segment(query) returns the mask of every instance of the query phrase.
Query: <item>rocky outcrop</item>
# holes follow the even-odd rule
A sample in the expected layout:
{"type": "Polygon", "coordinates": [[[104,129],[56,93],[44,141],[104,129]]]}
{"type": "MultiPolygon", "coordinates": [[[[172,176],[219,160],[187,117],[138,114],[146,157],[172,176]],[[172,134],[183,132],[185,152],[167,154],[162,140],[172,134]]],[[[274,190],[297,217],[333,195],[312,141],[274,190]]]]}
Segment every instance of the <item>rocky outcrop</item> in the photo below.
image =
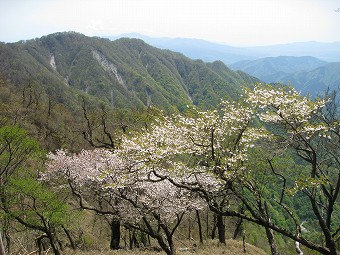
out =
{"type": "Polygon", "coordinates": [[[50,64],[52,68],[56,71],[56,65],[55,58],[54,54],[51,54],[50,60],[50,64]]]}
{"type": "Polygon", "coordinates": [[[105,71],[115,76],[119,84],[120,84],[125,87],[126,86],[124,81],[122,77],[118,71],[116,66],[111,62],[113,61],[108,60],[105,55],[101,53],[102,52],[96,50],[92,50],[93,57],[96,59],[105,71]]]}

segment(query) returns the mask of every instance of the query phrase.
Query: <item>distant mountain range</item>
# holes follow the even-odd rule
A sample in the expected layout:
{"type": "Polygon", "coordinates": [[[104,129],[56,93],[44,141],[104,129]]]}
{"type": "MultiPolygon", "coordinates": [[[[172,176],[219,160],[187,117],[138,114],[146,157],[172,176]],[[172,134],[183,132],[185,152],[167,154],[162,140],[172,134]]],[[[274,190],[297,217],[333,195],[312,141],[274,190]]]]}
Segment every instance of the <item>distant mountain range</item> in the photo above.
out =
{"type": "Polygon", "coordinates": [[[273,57],[263,58],[256,60],[246,60],[240,61],[230,65],[233,70],[241,70],[247,73],[257,77],[264,81],[269,82],[273,81],[267,81],[266,78],[273,75],[277,73],[292,73],[300,71],[309,71],[319,67],[327,64],[328,62],[320,60],[316,58],[307,56],[302,57],[282,56],[277,57],[273,57]]]}
{"type": "Polygon", "coordinates": [[[336,90],[340,87],[340,62],[330,63],[323,61],[313,57],[301,57],[282,56],[278,57],[263,58],[256,60],[241,61],[233,64],[230,67],[235,70],[241,70],[251,75],[256,77],[265,82],[270,83],[278,83],[289,84],[291,85],[304,94],[309,94],[313,96],[319,95],[326,91],[327,89],[336,90]]]}
{"type": "Polygon", "coordinates": [[[254,60],[267,57],[290,56],[311,56],[329,62],[340,62],[340,42],[329,43],[313,42],[300,42],[277,45],[250,47],[234,47],[226,45],[214,43],[202,40],[182,38],[154,38],[135,33],[118,35],[105,37],[113,40],[124,37],[141,39],[147,43],[153,46],[164,49],[169,49],[173,51],[179,52],[193,59],[200,59],[207,62],[212,62],[219,59],[228,65],[242,60],[254,60]]]}
{"type": "Polygon", "coordinates": [[[41,93],[50,96],[72,108],[76,103],[76,98],[80,95],[86,95],[113,107],[124,108],[142,108],[152,104],[169,111],[185,109],[187,105],[198,105],[204,107],[208,107],[218,104],[220,98],[227,96],[236,96],[241,85],[254,83],[260,80],[239,71],[233,71],[220,61],[205,63],[200,60],[192,60],[179,53],[153,47],[138,39],[130,39],[124,38],[113,41],[97,37],[89,37],[73,32],[52,34],[31,40],[14,43],[0,43],[0,75],[22,90],[26,87],[36,86],[41,93]]]}

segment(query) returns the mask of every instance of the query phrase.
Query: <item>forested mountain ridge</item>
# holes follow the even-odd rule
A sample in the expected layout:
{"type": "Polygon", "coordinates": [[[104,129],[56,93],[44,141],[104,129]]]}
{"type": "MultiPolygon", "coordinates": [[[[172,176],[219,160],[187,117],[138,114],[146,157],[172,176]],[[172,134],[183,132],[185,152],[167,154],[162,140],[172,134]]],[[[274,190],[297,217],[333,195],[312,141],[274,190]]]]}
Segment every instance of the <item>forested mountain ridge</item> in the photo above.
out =
{"type": "Polygon", "coordinates": [[[180,54],[165,50],[161,50],[148,45],[141,40],[122,38],[115,41],[94,37],[89,37],[73,32],[66,32],[53,34],[32,40],[0,45],[0,74],[16,86],[23,86],[33,82],[44,88],[45,93],[55,96],[60,101],[72,105],[72,97],[79,92],[94,96],[114,107],[128,107],[141,108],[152,104],[167,110],[181,109],[193,104],[208,107],[217,104],[221,97],[235,95],[240,88],[240,84],[255,83],[257,79],[243,73],[232,71],[222,63],[207,64],[202,61],[194,61],[180,54]]]}

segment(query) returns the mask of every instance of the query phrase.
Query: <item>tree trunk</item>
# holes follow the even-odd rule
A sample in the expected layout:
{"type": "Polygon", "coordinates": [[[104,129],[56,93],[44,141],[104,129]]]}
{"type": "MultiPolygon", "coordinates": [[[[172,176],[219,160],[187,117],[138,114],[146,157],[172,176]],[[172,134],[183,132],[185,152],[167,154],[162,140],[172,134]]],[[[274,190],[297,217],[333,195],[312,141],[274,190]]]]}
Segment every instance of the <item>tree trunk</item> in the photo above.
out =
{"type": "Polygon", "coordinates": [[[215,212],[214,214],[213,219],[213,226],[211,234],[211,238],[212,240],[215,239],[216,233],[216,229],[217,225],[216,221],[217,223],[217,218],[216,220],[217,216],[215,212]]]}
{"type": "Polygon", "coordinates": [[[216,215],[217,219],[217,225],[219,240],[220,243],[226,244],[225,235],[225,226],[223,220],[223,216],[220,214],[218,214],[216,215]]]}
{"type": "Polygon", "coordinates": [[[61,252],[58,246],[58,244],[54,235],[52,232],[47,231],[46,234],[50,242],[51,247],[53,251],[54,255],[61,255],[61,252]]]}
{"type": "Polygon", "coordinates": [[[169,245],[166,244],[163,239],[161,235],[157,235],[156,238],[160,246],[164,252],[168,255],[176,255],[176,252],[174,248],[174,245],[171,239],[167,241],[169,245]]]}
{"type": "Polygon", "coordinates": [[[209,235],[209,210],[207,207],[206,212],[206,239],[208,239],[209,235]]]}
{"type": "Polygon", "coordinates": [[[246,251],[247,253],[246,248],[245,236],[243,233],[242,240],[243,248],[243,252],[246,253],[246,251]]]}
{"type": "Polygon", "coordinates": [[[115,250],[120,249],[120,221],[118,220],[113,219],[111,223],[111,234],[110,249],[115,250]]]}
{"type": "Polygon", "coordinates": [[[132,250],[133,248],[133,244],[132,231],[135,231],[130,228],[129,229],[129,233],[128,231],[129,239],[129,249],[132,250]]]}
{"type": "Polygon", "coordinates": [[[170,237],[166,238],[168,239],[169,248],[171,253],[168,255],[175,255],[176,253],[175,246],[173,242],[172,238],[168,238],[170,237]]]}
{"type": "Polygon", "coordinates": [[[137,238],[137,232],[138,234],[137,230],[133,230],[132,235],[132,243],[134,248],[138,248],[140,247],[139,240],[137,238]]]}
{"type": "Polygon", "coordinates": [[[136,233],[137,230],[132,228],[129,228],[129,244],[130,250],[134,249],[135,248],[139,248],[139,246],[140,246],[137,238],[136,233]]]}
{"type": "Polygon", "coordinates": [[[203,239],[202,226],[199,212],[200,211],[196,210],[197,221],[198,225],[199,235],[200,243],[203,243],[203,239]]]}
{"type": "Polygon", "coordinates": [[[336,255],[338,254],[336,248],[336,244],[333,239],[329,240],[327,243],[327,247],[329,248],[330,252],[329,254],[332,255],[336,255]]]}
{"type": "Polygon", "coordinates": [[[191,220],[190,215],[189,213],[188,222],[188,240],[191,240],[191,220]]]}
{"type": "Polygon", "coordinates": [[[266,232],[266,235],[270,246],[271,252],[272,255],[279,255],[278,247],[277,246],[274,236],[273,230],[268,228],[265,228],[266,232]]]}
{"type": "Polygon", "coordinates": [[[143,232],[141,232],[140,241],[142,246],[145,247],[150,246],[150,239],[149,241],[147,233],[143,232]]]}
{"type": "Polygon", "coordinates": [[[69,230],[64,227],[63,228],[63,229],[68,238],[70,242],[71,248],[74,250],[76,250],[76,245],[73,239],[69,230]]]}
{"type": "Polygon", "coordinates": [[[237,221],[235,230],[233,235],[233,239],[235,239],[242,233],[243,229],[242,222],[243,224],[243,219],[241,218],[240,217],[237,221]]]}
{"type": "Polygon", "coordinates": [[[47,235],[44,234],[36,239],[36,243],[38,248],[38,254],[40,255],[44,254],[43,253],[47,248],[43,243],[43,239],[46,238],[48,238],[47,235]]]}
{"type": "Polygon", "coordinates": [[[5,248],[2,237],[2,233],[0,230],[0,255],[5,255],[6,253],[5,252],[5,248]]]}

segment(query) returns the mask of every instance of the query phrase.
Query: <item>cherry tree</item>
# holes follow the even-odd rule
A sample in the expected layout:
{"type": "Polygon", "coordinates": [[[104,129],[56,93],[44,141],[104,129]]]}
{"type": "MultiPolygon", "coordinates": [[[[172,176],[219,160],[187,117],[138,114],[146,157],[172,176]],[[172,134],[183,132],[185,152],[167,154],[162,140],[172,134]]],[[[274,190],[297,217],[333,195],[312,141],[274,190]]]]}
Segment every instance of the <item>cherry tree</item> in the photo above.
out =
{"type": "MultiPolygon", "coordinates": [[[[118,212],[117,205],[118,201],[116,195],[106,192],[104,188],[106,181],[99,177],[105,175],[109,168],[113,168],[121,172],[121,176],[117,173],[116,177],[124,177],[123,169],[118,168],[124,165],[109,150],[99,149],[94,150],[84,150],[76,154],[72,154],[65,151],[61,150],[48,154],[48,161],[46,165],[46,171],[42,176],[42,180],[48,182],[57,188],[67,186],[79,202],[79,206],[83,209],[89,210],[104,216],[110,221],[111,234],[110,249],[119,249],[120,245],[120,222],[117,216],[118,212]]],[[[117,183],[122,180],[112,179],[109,181],[117,183]]]]}
{"type": "Polygon", "coordinates": [[[146,233],[157,240],[160,246],[166,254],[171,255],[176,253],[173,237],[185,214],[190,211],[202,209],[204,203],[193,193],[185,189],[178,188],[166,179],[161,179],[155,176],[149,176],[147,180],[139,183],[138,187],[122,189],[119,190],[119,196],[128,203],[121,203],[121,212],[126,214],[122,221],[128,226],[146,233]]]}
{"type": "Polygon", "coordinates": [[[334,224],[333,213],[338,203],[338,195],[340,186],[339,175],[339,119],[334,113],[332,119],[327,118],[327,101],[319,99],[314,100],[301,96],[292,89],[273,87],[259,84],[252,89],[245,89],[239,102],[222,101],[220,110],[210,111],[200,111],[194,108],[190,114],[164,117],[160,119],[148,128],[147,132],[123,138],[120,153],[131,160],[153,170],[154,175],[167,180],[177,186],[197,193],[208,202],[211,210],[221,215],[239,217],[265,227],[272,254],[278,254],[273,231],[281,234],[295,241],[298,249],[300,244],[324,254],[336,254],[335,243],[339,236],[339,227],[334,224]],[[314,214],[325,240],[325,246],[304,236],[301,231],[301,222],[292,208],[285,204],[285,198],[294,199],[294,192],[302,192],[310,202],[314,214]],[[253,150],[260,147],[267,152],[268,157],[263,171],[269,176],[283,183],[279,198],[273,200],[271,196],[265,196],[261,190],[268,184],[264,178],[261,183],[256,180],[256,170],[248,160],[253,150]],[[287,186],[287,176],[285,172],[277,172],[273,159],[292,150],[310,167],[310,172],[300,174],[291,187],[287,186]],[[282,213],[295,224],[295,230],[288,229],[273,220],[273,202],[282,209],[282,213]],[[201,174],[209,176],[215,186],[212,193],[209,185],[201,183],[199,178],[201,174]],[[246,210],[242,212],[229,205],[231,198],[241,201],[246,210]],[[192,182],[176,178],[184,174],[188,176],[195,176],[196,180],[192,182]],[[221,201],[226,202],[225,206],[221,206],[221,201]]]}
{"type": "Polygon", "coordinates": [[[212,207],[216,208],[218,233],[220,242],[225,243],[223,219],[220,212],[224,207],[229,206],[234,201],[228,198],[232,196],[227,189],[233,179],[241,177],[246,170],[244,163],[247,159],[247,152],[258,139],[266,137],[267,133],[263,128],[251,128],[250,124],[253,120],[253,112],[251,108],[244,105],[223,101],[220,111],[199,111],[193,108],[188,116],[165,116],[150,126],[146,132],[133,136],[123,138],[120,153],[131,160],[142,162],[148,169],[154,169],[154,174],[166,178],[179,187],[185,187],[198,193],[207,200],[212,207]],[[177,176],[192,176],[191,180],[182,179],[177,176]],[[161,165],[162,173],[157,172],[161,165]]]}
{"type": "MultiPolygon", "coordinates": [[[[69,154],[64,151],[58,151],[54,154],[49,154],[49,162],[47,165],[47,170],[42,179],[51,181],[58,180],[61,175],[67,182],[72,190],[79,198],[83,208],[98,211],[103,214],[109,214],[121,222],[127,227],[136,229],[146,233],[157,240],[162,249],[169,255],[174,254],[176,250],[173,241],[173,236],[182,220],[185,213],[191,210],[199,210],[203,205],[203,201],[194,193],[185,189],[174,186],[171,182],[159,176],[155,175],[154,169],[150,169],[146,166],[144,160],[139,162],[121,157],[119,154],[105,149],[97,149],[93,150],[85,150],[78,154],[69,154]],[[87,202],[83,200],[84,196],[80,195],[89,189],[95,189],[100,194],[101,203],[106,202],[105,210],[95,208],[87,202]]],[[[159,169],[158,173],[162,173],[159,169]]]]}

